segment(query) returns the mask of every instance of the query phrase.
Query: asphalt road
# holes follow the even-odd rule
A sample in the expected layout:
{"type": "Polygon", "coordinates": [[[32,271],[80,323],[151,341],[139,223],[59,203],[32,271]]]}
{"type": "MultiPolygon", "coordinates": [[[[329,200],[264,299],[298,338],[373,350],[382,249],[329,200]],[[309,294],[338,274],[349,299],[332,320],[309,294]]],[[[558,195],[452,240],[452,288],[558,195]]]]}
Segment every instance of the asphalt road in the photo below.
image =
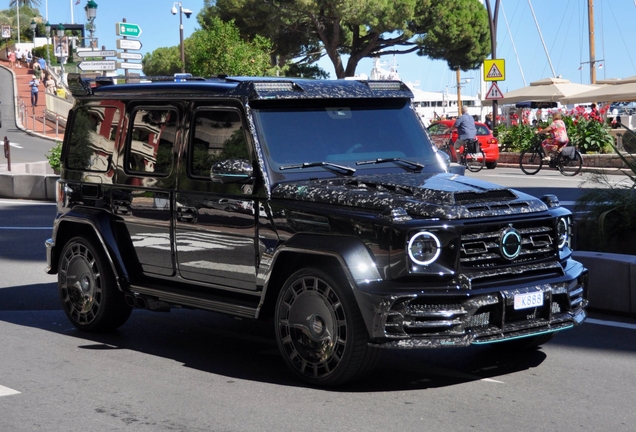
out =
{"type": "Polygon", "coordinates": [[[116,332],[98,335],[81,333],[72,327],[62,312],[57,295],[55,277],[44,274],[45,261],[44,240],[49,236],[55,205],[18,201],[0,200],[0,417],[0,431],[313,431],[320,430],[385,431],[400,430],[449,431],[479,430],[498,431],[633,431],[636,420],[633,391],[636,386],[636,320],[597,315],[580,327],[563,332],[543,348],[523,355],[499,352],[487,347],[422,351],[386,351],[378,368],[365,380],[341,388],[326,390],[309,388],[295,380],[284,365],[268,325],[207,312],[176,309],[167,314],[135,310],[130,320],[116,332]]]}
{"type": "Polygon", "coordinates": [[[484,169],[477,173],[466,172],[466,175],[508,187],[514,188],[538,197],[548,194],[553,194],[557,196],[563,206],[574,209],[577,198],[587,190],[602,187],[608,187],[608,184],[625,186],[634,185],[627,175],[614,172],[606,176],[606,183],[598,183],[597,174],[587,172],[571,177],[562,176],[556,169],[543,169],[535,175],[526,175],[518,168],[499,167],[493,170],[484,169]]]}
{"type": "MultiPolygon", "coordinates": [[[[54,140],[44,139],[30,135],[18,129],[15,120],[14,97],[14,88],[13,79],[11,73],[4,68],[0,66],[0,107],[2,122],[2,128],[0,128],[0,136],[1,144],[3,144],[5,135],[11,143],[11,164],[16,164],[34,162],[46,161],[46,155],[55,144],[54,140]]],[[[4,153],[0,153],[0,172],[7,172],[7,161],[4,157],[4,153]]]]}

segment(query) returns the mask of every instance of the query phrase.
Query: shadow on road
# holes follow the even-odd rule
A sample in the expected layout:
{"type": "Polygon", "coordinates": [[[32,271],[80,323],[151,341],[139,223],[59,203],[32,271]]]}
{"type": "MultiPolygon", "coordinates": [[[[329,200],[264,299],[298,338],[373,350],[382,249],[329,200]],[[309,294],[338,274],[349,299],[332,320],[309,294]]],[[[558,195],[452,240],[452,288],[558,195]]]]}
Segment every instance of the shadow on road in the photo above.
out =
{"type": "MultiPolygon", "coordinates": [[[[71,325],[61,309],[55,283],[4,288],[0,290],[0,321],[47,331],[77,339],[77,349],[100,350],[124,349],[169,359],[182,363],[186,367],[234,379],[248,380],[288,386],[303,386],[284,365],[275,342],[272,321],[241,320],[210,312],[175,308],[169,314],[135,310],[127,323],[118,330],[102,334],[82,333],[71,325]]],[[[483,347],[471,347],[425,351],[393,350],[382,351],[379,365],[369,376],[357,382],[327,391],[348,392],[396,391],[446,387],[487,378],[491,379],[539,366],[547,356],[540,350],[522,354],[506,354],[483,347]]]]}

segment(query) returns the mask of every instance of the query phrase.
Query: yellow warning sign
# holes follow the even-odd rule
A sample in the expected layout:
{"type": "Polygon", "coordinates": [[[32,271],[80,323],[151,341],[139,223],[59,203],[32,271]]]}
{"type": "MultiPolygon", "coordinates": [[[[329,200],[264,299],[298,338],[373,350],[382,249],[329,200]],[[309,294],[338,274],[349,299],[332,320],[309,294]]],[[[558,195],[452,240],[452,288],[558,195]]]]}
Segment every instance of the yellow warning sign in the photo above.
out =
{"type": "Polygon", "coordinates": [[[484,61],[483,69],[484,73],[484,81],[500,81],[505,80],[505,59],[488,59],[484,61]]]}

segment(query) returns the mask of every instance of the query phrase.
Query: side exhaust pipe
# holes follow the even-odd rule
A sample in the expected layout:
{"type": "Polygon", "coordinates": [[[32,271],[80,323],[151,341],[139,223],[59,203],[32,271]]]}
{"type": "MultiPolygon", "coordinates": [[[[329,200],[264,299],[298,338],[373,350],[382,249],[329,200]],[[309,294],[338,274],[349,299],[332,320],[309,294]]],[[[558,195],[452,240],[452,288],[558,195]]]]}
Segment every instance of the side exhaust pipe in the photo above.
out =
{"type": "Polygon", "coordinates": [[[127,292],[125,295],[125,301],[129,306],[138,308],[143,309],[160,312],[170,312],[170,305],[166,302],[161,301],[155,298],[132,294],[127,292]]]}

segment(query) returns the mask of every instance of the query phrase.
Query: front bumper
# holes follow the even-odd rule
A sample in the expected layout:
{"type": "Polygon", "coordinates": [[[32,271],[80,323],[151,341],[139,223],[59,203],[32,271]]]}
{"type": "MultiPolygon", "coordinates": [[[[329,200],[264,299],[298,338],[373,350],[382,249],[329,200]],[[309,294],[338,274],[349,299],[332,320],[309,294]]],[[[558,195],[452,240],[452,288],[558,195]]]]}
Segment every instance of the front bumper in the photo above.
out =
{"type": "Polygon", "coordinates": [[[481,287],[456,293],[432,293],[386,296],[376,305],[371,332],[371,343],[382,347],[393,348],[434,348],[489,343],[563,330],[582,323],[586,317],[587,270],[580,263],[570,260],[568,269],[563,277],[544,280],[529,284],[509,285],[499,290],[481,287]],[[539,294],[543,299],[543,306],[515,309],[515,297],[530,293],[539,294]]]}

